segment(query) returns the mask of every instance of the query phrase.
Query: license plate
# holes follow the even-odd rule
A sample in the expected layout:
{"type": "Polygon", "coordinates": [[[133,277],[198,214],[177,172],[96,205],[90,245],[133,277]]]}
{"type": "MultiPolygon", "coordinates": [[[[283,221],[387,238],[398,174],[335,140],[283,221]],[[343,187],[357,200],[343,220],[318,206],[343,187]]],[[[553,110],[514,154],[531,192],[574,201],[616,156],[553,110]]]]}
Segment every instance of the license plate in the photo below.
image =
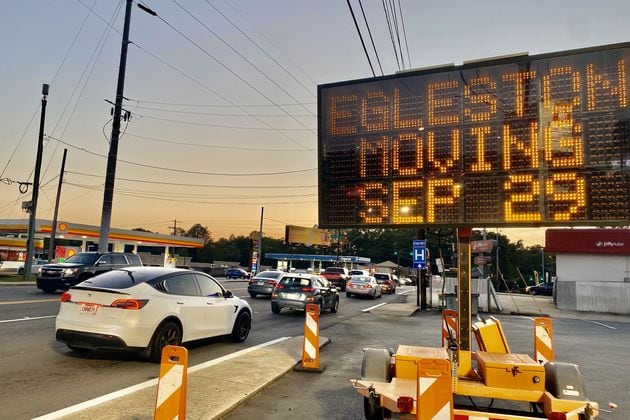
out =
{"type": "Polygon", "coordinates": [[[286,293],[285,296],[287,299],[298,300],[300,298],[300,294],[296,293],[286,293]]]}
{"type": "Polygon", "coordinates": [[[81,311],[80,309],[81,314],[90,315],[94,315],[97,313],[98,307],[97,305],[82,304],[81,307],[81,311]]]}
{"type": "Polygon", "coordinates": [[[264,285],[264,282],[262,281],[258,281],[257,284],[258,285],[260,286],[264,285]]]}

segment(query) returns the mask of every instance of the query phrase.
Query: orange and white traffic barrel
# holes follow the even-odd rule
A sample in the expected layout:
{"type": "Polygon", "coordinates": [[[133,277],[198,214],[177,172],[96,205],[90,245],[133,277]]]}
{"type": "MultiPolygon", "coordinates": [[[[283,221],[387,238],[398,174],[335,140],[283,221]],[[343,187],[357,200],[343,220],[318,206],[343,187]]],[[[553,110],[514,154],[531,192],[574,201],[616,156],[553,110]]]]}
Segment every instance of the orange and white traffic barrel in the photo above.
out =
{"type": "Polygon", "coordinates": [[[534,319],[534,359],[540,363],[543,363],[554,360],[553,339],[553,335],[551,319],[546,317],[538,317],[534,319]]]}
{"type": "Polygon", "coordinates": [[[174,420],[172,419],[184,420],[186,415],[186,391],[187,379],[188,357],[187,349],[183,347],[167,345],[163,348],[159,376],[157,397],[154,416],[154,420],[174,420]]]}
{"type": "Polygon", "coordinates": [[[449,361],[442,359],[420,359],[417,365],[418,369],[418,377],[417,390],[416,419],[421,420],[453,420],[454,416],[453,397],[451,385],[451,370],[449,361]]]}
{"type": "Polygon", "coordinates": [[[304,333],[303,348],[301,366],[294,369],[298,371],[317,372],[322,372],[325,367],[320,367],[319,346],[319,319],[320,309],[319,305],[313,304],[307,304],[305,312],[305,318],[304,333]]]}
{"type": "Polygon", "coordinates": [[[449,309],[444,309],[442,312],[442,347],[446,346],[451,342],[457,342],[457,311],[449,309]]]}

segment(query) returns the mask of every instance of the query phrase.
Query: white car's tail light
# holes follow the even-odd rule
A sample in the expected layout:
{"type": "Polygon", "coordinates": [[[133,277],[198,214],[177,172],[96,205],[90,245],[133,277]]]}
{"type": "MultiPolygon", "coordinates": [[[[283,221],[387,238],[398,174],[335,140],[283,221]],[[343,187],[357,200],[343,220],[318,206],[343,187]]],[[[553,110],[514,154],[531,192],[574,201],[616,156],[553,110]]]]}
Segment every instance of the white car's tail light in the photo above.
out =
{"type": "Polygon", "coordinates": [[[137,310],[141,309],[148,303],[149,299],[121,299],[119,300],[115,300],[110,306],[112,307],[131,310],[137,310]]]}

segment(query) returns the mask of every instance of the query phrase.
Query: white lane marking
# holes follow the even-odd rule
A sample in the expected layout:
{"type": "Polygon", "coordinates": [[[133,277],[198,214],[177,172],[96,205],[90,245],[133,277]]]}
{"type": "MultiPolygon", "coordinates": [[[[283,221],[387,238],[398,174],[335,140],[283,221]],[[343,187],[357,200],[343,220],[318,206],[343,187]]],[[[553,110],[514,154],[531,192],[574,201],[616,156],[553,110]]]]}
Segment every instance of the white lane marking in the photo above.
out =
{"type": "Polygon", "coordinates": [[[60,298],[52,298],[48,299],[40,299],[34,300],[16,301],[12,301],[0,302],[0,305],[22,304],[27,304],[45,302],[60,302],[60,298]]]}
{"type": "Polygon", "coordinates": [[[42,319],[52,318],[56,318],[58,316],[56,315],[49,315],[51,316],[31,317],[26,317],[18,319],[2,320],[0,320],[0,323],[19,322],[20,321],[28,321],[42,319]]]}
{"type": "Polygon", "coordinates": [[[362,312],[368,312],[379,307],[383,306],[387,304],[387,302],[385,302],[362,310],[362,312]]]}
{"type": "MultiPolygon", "coordinates": [[[[122,389],[60,410],[32,419],[35,420],[53,420],[61,418],[115,399],[154,386],[158,385],[158,377],[145,382],[122,389]]],[[[282,337],[277,339],[235,352],[207,362],[200,364],[188,369],[188,374],[217,364],[222,362],[277,343],[285,341],[292,337],[282,337]]]]}
{"type": "Polygon", "coordinates": [[[610,329],[616,330],[616,328],[596,321],[584,320],[587,322],[593,323],[610,329]]]}

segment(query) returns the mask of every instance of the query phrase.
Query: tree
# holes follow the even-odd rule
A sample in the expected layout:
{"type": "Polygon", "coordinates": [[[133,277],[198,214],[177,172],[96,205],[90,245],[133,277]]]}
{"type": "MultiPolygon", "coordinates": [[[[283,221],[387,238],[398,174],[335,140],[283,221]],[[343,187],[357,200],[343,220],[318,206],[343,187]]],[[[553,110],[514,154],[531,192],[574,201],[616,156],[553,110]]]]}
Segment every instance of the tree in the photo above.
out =
{"type": "Polygon", "coordinates": [[[211,242],[211,233],[206,226],[202,225],[198,223],[192,226],[183,236],[195,238],[202,239],[204,240],[204,244],[211,242]]]}
{"type": "Polygon", "coordinates": [[[152,231],[145,229],[141,227],[137,227],[132,229],[133,231],[137,231],[144,232],[153,233],[152,231]]]}

